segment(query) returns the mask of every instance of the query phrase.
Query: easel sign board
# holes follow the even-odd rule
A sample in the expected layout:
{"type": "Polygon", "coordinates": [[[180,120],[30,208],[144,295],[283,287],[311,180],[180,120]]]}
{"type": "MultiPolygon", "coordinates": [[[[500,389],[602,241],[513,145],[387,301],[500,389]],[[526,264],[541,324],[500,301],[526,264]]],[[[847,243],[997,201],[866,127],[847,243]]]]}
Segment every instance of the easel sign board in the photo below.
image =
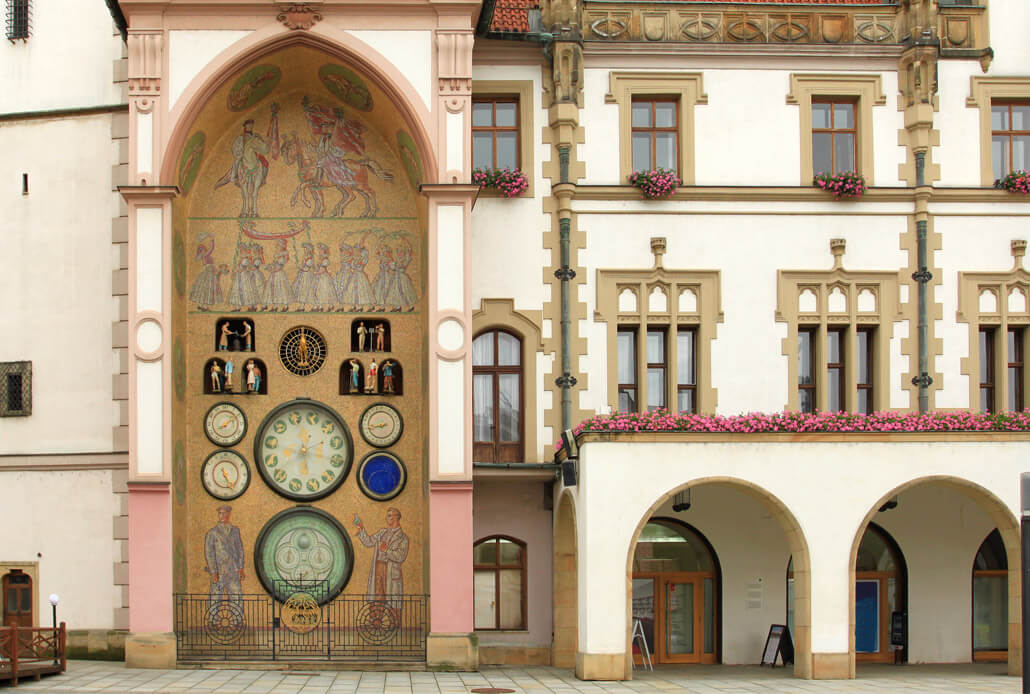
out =
{"type": "Polygon", "coordinates": [[[900,648],[905,646],[907,639],[905,613],[898,611],[891,612],[890,645],[895,646],[900,648]]]}
{"type": "Polygon", "coordinates": [[[794,662],[794,649],[788,626],[774,624],[770,627],[760,665],[768,664],[775,668],[777,655],[781,657],[783,665],[794,662]]]}

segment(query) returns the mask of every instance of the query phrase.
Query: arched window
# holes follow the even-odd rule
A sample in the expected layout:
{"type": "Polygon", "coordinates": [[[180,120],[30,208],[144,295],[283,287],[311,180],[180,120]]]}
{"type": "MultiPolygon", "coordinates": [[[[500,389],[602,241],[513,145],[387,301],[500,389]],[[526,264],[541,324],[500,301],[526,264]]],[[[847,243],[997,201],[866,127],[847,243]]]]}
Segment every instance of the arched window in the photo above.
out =
{"type": "Polygon", "coordinates": [[[1006,660],[1008,648],[1008,574],[1007,554],[1000,533],[995,528],[981,544],[974,561],[972,576],[972,636],[973,658],[978,661],[1006,660]]]}
{"type": "Polygon", "coordinates": [[[478,335],[473,342],[473,405],[474,461],[479,462],[524,462],[523,431],[522,341],[511,333],[501,330],[491,330],[478,335]]]}
{"type": "Polygon", "coordinates": [[[481,540],[474,545],[474,629],[479,630],[526,630],[526,544],[516,539],[504,536],[491,536],[481,540]]]}

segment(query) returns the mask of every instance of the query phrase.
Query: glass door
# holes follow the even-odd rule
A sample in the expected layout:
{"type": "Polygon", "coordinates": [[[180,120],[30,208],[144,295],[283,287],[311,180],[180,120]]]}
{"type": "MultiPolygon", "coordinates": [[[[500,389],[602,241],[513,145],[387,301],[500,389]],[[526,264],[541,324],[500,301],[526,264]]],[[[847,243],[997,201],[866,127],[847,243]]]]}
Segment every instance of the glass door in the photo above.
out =
{"type": "Polygon", "coordinates": [[[695,638],[695,598],[695,583],[691,580],[679,580],[674,579],[664,581],[664,650],[668,662],[697,662],[695,638]]]}
{"type": "MultiPolygon", "coordinates": [[[[677,573],[633,574],[632,612],[634,621],[640,621],[654,663],[716,663],[716,617],[717,599],[715,578],[710,573],[677,573]]],[[[643,655],[636,639],[632,645],[634,661],[641,664],[643,655]]]]}

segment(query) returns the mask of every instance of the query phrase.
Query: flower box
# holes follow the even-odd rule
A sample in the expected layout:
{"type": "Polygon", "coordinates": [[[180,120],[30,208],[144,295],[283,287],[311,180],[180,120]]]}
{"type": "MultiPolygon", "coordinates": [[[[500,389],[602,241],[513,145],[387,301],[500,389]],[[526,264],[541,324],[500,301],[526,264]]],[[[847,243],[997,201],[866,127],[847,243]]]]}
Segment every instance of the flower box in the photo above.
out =
{"type": "Polygon", "coordinates": [[[496,169],[476,168],[472,174],[472,182],[484,188],[497,190],[502,197],[509,198],[517,197],[528,188],[528,180],[523,172],[519,169],[505,168],[496,169]]]}
{"type": "Polygon", "coordinates": [[[1002,179],[995,180],[994,187],[1005,190],[1012,193],[1030,194],[1030,171],[1022,170],[1014,170],[1002,179]]]}
{"type": "Polygon", "coordinates": [[[836,199],[848,199],[861,197],[867,188],[864,177],[853,171],[848,171],[835,174],[819,173],[814,177],[814,185],[833,194],[836,199]]]}
{"type": "Polygon", "coordinates": [[[671,196],[682,182],[674,170],[658,168],[651,170],[635,171],[628,176],[629,183],[641,190],[644,198],[651,199],[663,199],[671,196]]]}

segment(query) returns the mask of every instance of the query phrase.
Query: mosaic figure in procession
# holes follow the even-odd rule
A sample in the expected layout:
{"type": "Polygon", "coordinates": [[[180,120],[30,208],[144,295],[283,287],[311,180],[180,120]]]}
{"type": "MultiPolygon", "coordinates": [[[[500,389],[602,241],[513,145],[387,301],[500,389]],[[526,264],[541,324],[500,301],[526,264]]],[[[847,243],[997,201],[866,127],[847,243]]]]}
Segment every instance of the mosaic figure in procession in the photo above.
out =
{"type": "Polygon", "coordinates": [[[258,196],[260,189],[266,182],[269,168],[269,161],[265,154],[278,159],[279,149],[278,122],[278,104],[272,103],[271,108],[271,115],[266,139],[253,132],[255,121],[248,118],[243,124],[243,132],[235,138],[231,146],[234,161],[231,167],[215,185],[215,190],[231,182],[239,188],[242,202],[239,217],[258,217],[258,196]]]}
{"type": "Polygon", "coordinates": [[[315,269],[313,294],[316,310],[323,311],[335,311],[337,302],[337,295],[334,280],[329,271],[330,260],[328,246],[319,242],[318,247],[318,257],[315,263],[315,269]]]}
{"type": "Polygon", "coordinates": [[[284,268],[290,258],[286,238],[279,238],[276,243],[276,249],[269,267],[269,273],[265,286],[262,301],[265,310],[274,311],[286,311],[293,298],[292,288],[284,268]]]}
{"type": "Polygon", "coordinates": [[[222,294],[220,284],[220,274],[214,263],[213,257],[215,242],[214,237],[205,233],[200,236],[196,251],[196,259],[202,263],[202,268],[194,283],[190,293],[190,300],[197,304],[199,310],[206,311],[210,306],[222,303],[222,294]]]}
{"type": "Polygon", "coordinates": [[[355,514],[354,521],[358,528],[357,537],[365,547],[373,548],[373,557],[367,585],[367,600],[379,600],[403,594],[403,573],[402,566],[407,556],[409,547],[409,538],[400,526],[401,513],[397,508],[391,507],[386,510],[385,527],[370,535],[359,517],[355,514]]]}
{"type": "Polygon", "coordinates": [[[208,530],[205,536],[205,547],[206,571],[210,578],[210,598],[212,602],[227,600],[238,600],[242,591],[241,583],[245,576],[243,547],[239,528],[231,524],[231,506],[224,505],[217,508],[218,522],[208,530]]]}

